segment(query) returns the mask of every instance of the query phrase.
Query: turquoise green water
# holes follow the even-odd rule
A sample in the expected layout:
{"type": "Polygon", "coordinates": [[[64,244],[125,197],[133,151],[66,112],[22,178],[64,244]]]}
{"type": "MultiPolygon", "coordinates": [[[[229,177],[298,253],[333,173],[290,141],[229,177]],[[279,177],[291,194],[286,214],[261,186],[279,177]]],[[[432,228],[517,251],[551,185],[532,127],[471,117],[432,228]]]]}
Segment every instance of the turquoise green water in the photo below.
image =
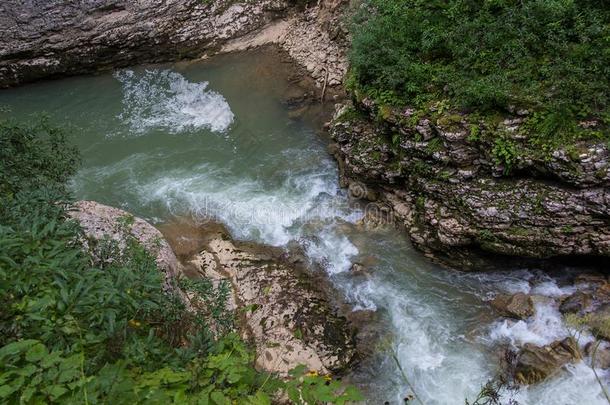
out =
{"type": "MultiPolygon", "coordinates": [[[[469,275],[437,268],[413,250],[403,233],[392,228],[368,230],[357,224],[363,212],[338,186],[336,164],[326,152],[326,141],[317,134],[313,122],[296,117],[283,99],[303,91],[289,83],[288,69],[270,53],[253,53],[220,57],[206,62],[135,68],[98,76],[88,76],[34,84],[0,92],[0,105],[10,106],[13,116],[23,119],[44,110],[55,122],[71,125],[83,157],[83,166],[71,184],[78,199],[90,199],[122,208],[160,224],[178,214],[216,218],[227,225],[235,237],[283,246],[294,240],[303,245],[310,259],[324,267],[339,291],[357,308],[378,311],[391,341],[378,349],[379,355],[354,372],[353,379],[367,393],[369,403],[400,403],[409,390],[390,354],[395,353],[420,398],[427,404],[463,404],[465,396],[472,399],[484,382],[496,372],[491,354],[497,344],[547,343],[568,333],[555,307],[549,304],[539,306],[536,317],[528,322],[510,323],[492,319],[487,301],[497,291],[524,291],[551,295],[563,292],[557,282],[528,269],[508,273],[469,275]],[[355,276],[348,270],[354,262],[366,263],[370,277],[355,276]]],[[[591,373],[584,364],[574,366],[544,384],[514,393],[519,402],[535,404],[604,403],[591,373]]]]}

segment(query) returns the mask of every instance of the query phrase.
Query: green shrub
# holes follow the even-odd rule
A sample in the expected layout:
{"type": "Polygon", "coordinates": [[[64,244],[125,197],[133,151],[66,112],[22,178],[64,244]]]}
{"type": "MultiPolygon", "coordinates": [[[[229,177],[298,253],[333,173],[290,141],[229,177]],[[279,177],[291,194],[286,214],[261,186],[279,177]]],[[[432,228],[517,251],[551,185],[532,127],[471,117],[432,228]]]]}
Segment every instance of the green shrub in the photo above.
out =
{"type": "Polygon", "coordinates": [[[496,163],[504,166],[504,173],[508,174],[512,169],[517,160],[518,152],[517,147],[514,142],[507,138],[499,137],[495,139],[494,145],[492,151],[493,156],[496,163]]]}
{"type": "Polygon", "coordinates": [[[579,120],[595,118],[606,122],[600,125],[608,138],[610,91],[610,8],[605,0],[535,0],[527,1],[505,0],[364,0],[353,27],[353,44],[351,53],[352,81],[370,95],[392,94],[401,98],[404,104],[420,106],[448,97],[453,107],[467,111],[505,111],[514,106],[536,111],[545,119],[537,119],[535,130],[548,137],[561,132],[573,134],[579,120]]]}
{"type": "Polygon", "coordinates": [[[9,121],[0,121],[0,198],[9,198],[22,191],[33,190],[43,187],[54,187],[65,190],[65,181],[78,170],[79,156],[76,148],[68,143],[66,133],[60,128],[50,125],[45,117],[28,124],[19,124],[9,121]]]}

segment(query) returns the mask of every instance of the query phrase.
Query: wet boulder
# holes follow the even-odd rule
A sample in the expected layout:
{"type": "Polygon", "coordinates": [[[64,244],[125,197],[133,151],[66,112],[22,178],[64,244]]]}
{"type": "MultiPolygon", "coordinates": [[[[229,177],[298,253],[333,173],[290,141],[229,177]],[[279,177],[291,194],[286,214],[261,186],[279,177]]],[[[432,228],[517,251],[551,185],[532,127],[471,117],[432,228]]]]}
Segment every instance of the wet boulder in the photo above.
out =
{"type": "Polygon", "coordinates": [[[355,275],[360,277],[369,278],[371,277],[371,273],[367,267],[359,263],[354,263],[350,268],[350,272],[355,275]]]}
{"type": "Polygon", "coordinates": [[[576,341],[570,337],[563,340],[554,342],[548,345],[542,346],[538,346],[531,344],[525,344],[516,357],[515,374],[515,380],[522,384],[533,384],[541,381],[556,372],[566,364],[582,359],[576,341]]]}
{"type": "Polygon", "coordinates": [[[603,283],[596,288],[592,294],[592,298],[596,306],[599,307],[610,304],[610,283],[603,283]]]}
{"type": "Polygon", "coordinates": [[[584,350],[586,355],[591,357],[592,364],[595,368],[606,369],[610,368],[610,343],[602,341],[600,342],[591,342],[586,345],[584,350]]]}
{"type": "Polygon", "coordinates": [[[501,314],[508,317],[518,319],[525,319],[533,315],[534,315],[534,307],[531,297],[523,293],[519,293],[511,295],[505,294],[498,295],[491,303],[492,307],[501,314]]]}
{"type": "Polygon", "coordinates": [[[588,310],[591,306],[592,302],[590,294],[580,291],[566,298],[561,304],[559,309],[561,313],[565,314],[572,313],[576,313],[581,314],[588,310]]]}

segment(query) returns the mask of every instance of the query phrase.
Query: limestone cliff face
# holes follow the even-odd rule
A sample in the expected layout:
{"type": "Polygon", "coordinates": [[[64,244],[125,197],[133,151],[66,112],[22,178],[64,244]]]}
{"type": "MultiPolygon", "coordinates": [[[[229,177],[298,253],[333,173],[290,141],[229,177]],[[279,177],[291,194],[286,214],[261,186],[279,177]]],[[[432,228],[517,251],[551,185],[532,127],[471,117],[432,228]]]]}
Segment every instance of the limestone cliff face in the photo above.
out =
{"type": "MultiPolygon", "coordinates": [[[[448,264],[465,269],[475,269],[487,261],[478,260],[486,256],[522,257],[535,259],[568,256],[610,257],[610,155],[606,143],[590,141],[558,148],[543,156],[523,152],[512,156],[511,170],[507,172],[506,163],[493,155],[494,141],[472,136],[483,129],[473,130],[461,115],[444,116],[436,119],[412,117],[410,109],[382,109],[366,99],[359,102],[356,109],[344,110],[336,115],[331,131],[336,143],[332,149],[340,164],[343,184],[356,191],[359,197],[378,198],[380,205],[387,207],[405,227],[416,247],[448,264]]],[[[526,142],[519,137],[518,127],[522,119],[516,114],[497,124],[515,148],[526,142]]]]}
{"type": "Polygon", "coordinates": [[[342,14],[348,0],[259,0],[255,1],[215,0],[91,0],[71,1],[49,0],[6,0],[0,4],[0,89],[46,78],[88,73],[136,64],[191,59],[273,43],[282,47],[302,66],[307,69],[319,86],[338,86],[347,70],[347,63],[345,55],[347,32],[342,14]]]}
{"type": "Polygon", "coordinates": [[[98,70],[141,63],[200,57],[209,51],[219,47],[228,39],[240,36],[261,27],[285,11],[291,1],[285,0],[236,1],[226,0],[203,1],[199,0],[88,0],[74,1],[52,0],[7,0],[0,3],[0,87],[7,87],[47,77],[94,72],[98,70]]]}

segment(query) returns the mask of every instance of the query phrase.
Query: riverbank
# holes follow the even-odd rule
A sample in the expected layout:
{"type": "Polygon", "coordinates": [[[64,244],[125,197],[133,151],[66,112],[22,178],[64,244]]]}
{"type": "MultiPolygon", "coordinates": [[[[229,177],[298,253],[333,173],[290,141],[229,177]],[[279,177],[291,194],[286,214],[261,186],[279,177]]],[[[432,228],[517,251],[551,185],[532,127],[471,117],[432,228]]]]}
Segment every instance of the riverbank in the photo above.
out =
{"type": "MultiPolygon", "coordinates": [[[[332,304],[333,291],[329,283],[324,287],[324,277],[313,277],[302,258],[292,257],[283,250],[250,242],[237,242],[232,240],[228,232],[222,225],[208,221],[180,219],[168,222],[160,227],[161,233],[143,219],[131,217],[129,226],[121,225],[131,216],[128,212],[91,201],[80,201],[74,204],[75,210],[69,213],[83,228],[88,241],[85,245],[100,243],[105,237],[115,241],[125,250],[126,241],[125,231],[156,257],[159,268],[164,274],[165,288],[177,291],[182,278],[211,280],[218,289],[224,282],[230,285],[227,310],[236,315],[237,329],[244,339],[251,343],[256,352],[255,366],[260,370],[287,377],[289,372],[302,364],[310,371],[325,374],[341,375],[357,362],[356,330],[346,318],[337,314],[337,304],[332,304]]],[[[198,297],[181,293],[188,311],[198,297]]]]}

